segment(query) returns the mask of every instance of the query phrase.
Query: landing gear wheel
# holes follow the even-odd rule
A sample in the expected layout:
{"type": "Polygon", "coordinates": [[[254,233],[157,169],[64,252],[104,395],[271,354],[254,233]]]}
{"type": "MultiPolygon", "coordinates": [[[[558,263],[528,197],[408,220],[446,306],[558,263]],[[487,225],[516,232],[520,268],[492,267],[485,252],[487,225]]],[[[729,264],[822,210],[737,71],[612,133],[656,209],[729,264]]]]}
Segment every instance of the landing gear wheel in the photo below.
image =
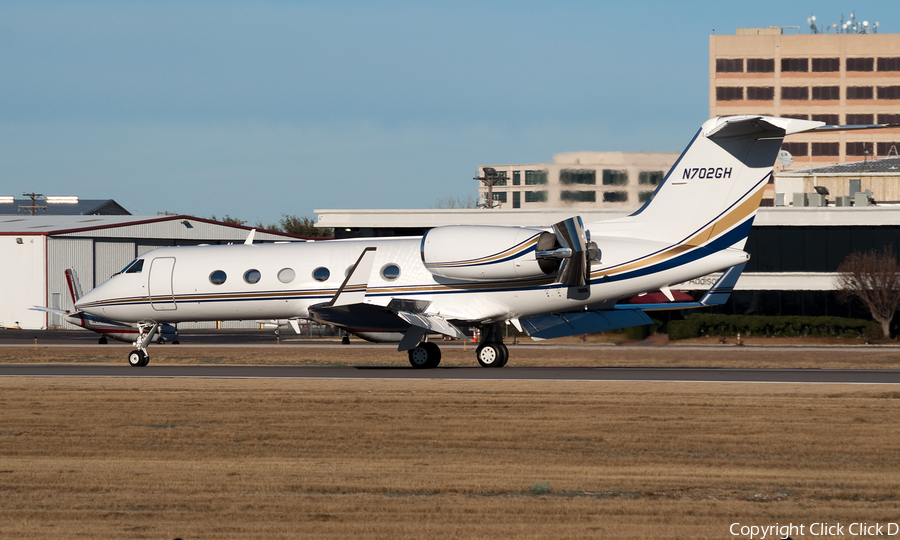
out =
{"type": "Polygon", "coordinates": [[[479,364],[483,367],[503,367],[508,360],[509,353],[507,347],[501,343],[486,343],[479,346],[476,350],[476,356],[479,364]]]}
{"type": "Polygon", "coordinates": [[[149,356],[144,352],[140,350],[133,350],[128,357],[129,364],[133,367],[143,367],[149,364],[149,356]]]}
{"type": "Polygon", "coordinates": [[[176,345],[180,344],[179,340],[177,339],[176,339],[172,341],[172,345],[176,345]]]}
{"type": "Polygon", "coordinates": [[[422,369],[428,369],[435,368],[439,365],[441,358],[441,353],[440,349],[436,344],[429,342],[424,342],[408,352],[409,360],[412,367],[422,369]]]}
{"type": "Polygon", "coordinates": [[[106,336],[101,336],[98,341],[98,344],[105,345],[108,343],[107,340],[106,336]]]}

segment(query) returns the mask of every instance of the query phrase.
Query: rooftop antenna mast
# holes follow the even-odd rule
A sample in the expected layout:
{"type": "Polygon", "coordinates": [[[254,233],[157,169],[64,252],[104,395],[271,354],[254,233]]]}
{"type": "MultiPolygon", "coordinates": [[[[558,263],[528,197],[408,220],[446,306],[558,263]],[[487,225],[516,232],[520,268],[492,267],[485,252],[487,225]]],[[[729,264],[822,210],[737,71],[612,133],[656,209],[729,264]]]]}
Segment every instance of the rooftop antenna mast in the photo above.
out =
{"type": "Polygon", "coordinates": [[[31,205],[19,205],[18,208],[20,210],[25,209],[30,211],[30,215],[34,216],[37,210],[42,209],[44,210],[48,207],[36,205],[36,200],[45,196],[42,194],[33,193],[24,193],[23,195],[31,198],[31,205]]]}

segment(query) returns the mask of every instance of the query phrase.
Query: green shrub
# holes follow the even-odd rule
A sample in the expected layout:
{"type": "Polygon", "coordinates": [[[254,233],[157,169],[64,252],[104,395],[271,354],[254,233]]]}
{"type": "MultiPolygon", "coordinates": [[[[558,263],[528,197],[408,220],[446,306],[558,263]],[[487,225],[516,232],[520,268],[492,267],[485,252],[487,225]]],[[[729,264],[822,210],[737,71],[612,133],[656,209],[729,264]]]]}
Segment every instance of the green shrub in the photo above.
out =
{"type": "Polygon", "coordinates": [[[875,325],[878,335],[869,339],[877,339],[881,337],[880,326],[871,321],[836,317],[734,315],[708,314],[696,313],[688,316],[684,321],[669,321],[669,338],[674,340],[691,338],[703,335],[716,336],[732,336],[739,334],[746,337],[753,336],[781,336],[854,337],[869,336],[869,326],[875,325]]]}
{"type": "Polygon", "coordinates": [[[668,323],[668,335],[670,340],[688,339],[695,338],[700,336],[700,326],[696,321],[688,320],[673,320],[668,323]]]}

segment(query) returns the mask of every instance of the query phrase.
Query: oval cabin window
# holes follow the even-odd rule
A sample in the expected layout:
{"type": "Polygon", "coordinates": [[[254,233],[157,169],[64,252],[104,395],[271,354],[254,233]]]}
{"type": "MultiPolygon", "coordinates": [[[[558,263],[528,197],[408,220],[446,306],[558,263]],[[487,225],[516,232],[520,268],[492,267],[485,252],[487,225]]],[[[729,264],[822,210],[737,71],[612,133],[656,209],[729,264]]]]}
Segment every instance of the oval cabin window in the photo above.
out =
{"type": "Polygon", "coordinates": [[[381,275],[384,279],[389,281],[394,280],[398,278],[400,274],[400,269],[398,265],[392,263],[383,267],[381,271],[381,275]]]}
{"type": "Polygon", "coordinates": [[[295,273],[293,269],[289,268],[284,268],[278,272],[277,276],[279,280],[283,283],[288,283],[292,282],[295,278],[295,273]]]}
{"type": "Polygon", "coordinates": [[[317,281],[323,282],[329,279],[330,275],[330,271],[326,268],[320,267],[313,270],[312,277],[317,281]]]}
{"type": "Polygon", "coordinates": [[[215,285],[220,285],[226,282],[227,276],[225,272],[220,270],[218,270],[211,273],[209,277],[210,282],[215,285]]]}
{"type": "Polygon", "coordinates": [[[260,281],[261,277],[261,273],[256,269],[252,269],[245,272],[244,276],[244,281],[250,284],[254,284],[260,281]]]}

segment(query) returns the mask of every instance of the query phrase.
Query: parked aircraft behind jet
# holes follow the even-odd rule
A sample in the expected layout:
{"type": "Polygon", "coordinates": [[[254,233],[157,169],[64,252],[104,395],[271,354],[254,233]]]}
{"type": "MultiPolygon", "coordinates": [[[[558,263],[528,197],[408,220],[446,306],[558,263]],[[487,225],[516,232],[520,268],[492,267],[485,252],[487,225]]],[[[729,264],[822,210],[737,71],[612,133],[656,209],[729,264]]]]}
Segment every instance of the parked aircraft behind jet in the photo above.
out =
{"type": "Polygon", "coordinates": [[[421,237],[358,239],[322,242],[252,245],[252,235],[244,245],[162,247],[147,253],[75,303],[78,309],[90,314],[138,324],[142,332],[128,361],[133,365],[147,365],[147,347],[163,323],[200,320],[309,319],[336,326],[371,340],[400,339],[398,350],[407,352],[413,367],[437,367],[441,351],[426,335],[437,333],[462,339],[461,327],[480,327],[481,341],[475,352],[482,367],[505,366],[509,353],[502,341],[503,325],[509,323],[537,340],[650,324],[646,311],[694,308],[725,303],[749,257],[743,248],[784,136],[796,133],[890,126],[826,126],[821,122],[748,115],[708,119],[645,205],[628,217],[585,224],[578,215],[548,227],[450,226],[433,228],[421,237]],[[725,273],[698,301],[675,302],[671,286],[715,272],[725,273]],[[668,301],[641,305],[624,302],[632,296],[660,291],[668,301]]]}
{"type": "MultiPolygon", "coordinates": [[[[84,312],[63,310],[38,306],[29,309],[61,315],[70,323],[100,334],[99,344],[107,344],[107,337],[120,341],[132,343],[139,337],[140,331],[137,325],[120,322],[89,314],[84,312]]],[[[70,295],[74,306],[82,296],[80,283],[74,269],[66,269],[65,274],[70,295]]],[[[157,343],[170,342],[174,344],[179,344],[177,329],[170,324],[162,324],[157,333],[157,343]]]]}

